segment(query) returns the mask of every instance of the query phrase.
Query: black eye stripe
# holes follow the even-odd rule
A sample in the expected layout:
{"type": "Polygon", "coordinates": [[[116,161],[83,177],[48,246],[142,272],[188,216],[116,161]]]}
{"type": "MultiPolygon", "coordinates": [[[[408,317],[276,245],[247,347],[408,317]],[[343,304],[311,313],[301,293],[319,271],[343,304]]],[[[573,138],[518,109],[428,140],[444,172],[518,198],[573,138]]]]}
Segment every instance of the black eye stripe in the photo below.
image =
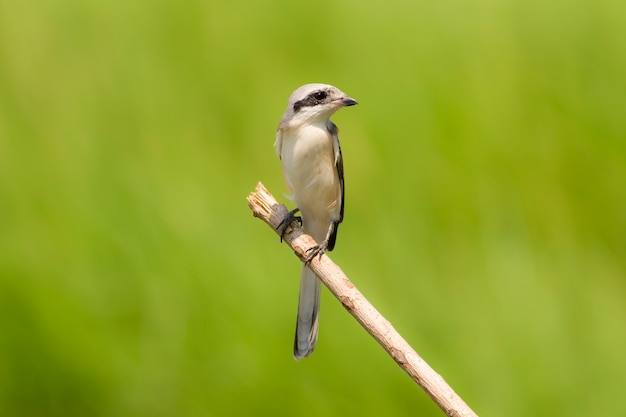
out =
{"type": "Polygon", "coordinates": [[[320,90],[314,92],[310,94],[305,98],[294,103],[293,109],[296,113],[303,107],[311,107],[326,102],[328,97],[328,93],[324,90],[320,90]]]}

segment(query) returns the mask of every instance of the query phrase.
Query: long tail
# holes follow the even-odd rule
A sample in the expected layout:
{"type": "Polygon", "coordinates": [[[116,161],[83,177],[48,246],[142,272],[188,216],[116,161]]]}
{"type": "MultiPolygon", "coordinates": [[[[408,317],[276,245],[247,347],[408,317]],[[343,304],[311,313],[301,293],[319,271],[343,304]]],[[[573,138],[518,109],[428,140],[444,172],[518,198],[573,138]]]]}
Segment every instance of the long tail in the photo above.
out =
{"type": "Polygon", "coordinates": [[[294,347],[294,359],[299,360],[312,355],[317,339],[318,331],[318,318],[320,303],[320,297],[321,285],[319,279],[307,267],[303,266],[301,279],[298,308],[298,313],[295,338],[294,347]]]}

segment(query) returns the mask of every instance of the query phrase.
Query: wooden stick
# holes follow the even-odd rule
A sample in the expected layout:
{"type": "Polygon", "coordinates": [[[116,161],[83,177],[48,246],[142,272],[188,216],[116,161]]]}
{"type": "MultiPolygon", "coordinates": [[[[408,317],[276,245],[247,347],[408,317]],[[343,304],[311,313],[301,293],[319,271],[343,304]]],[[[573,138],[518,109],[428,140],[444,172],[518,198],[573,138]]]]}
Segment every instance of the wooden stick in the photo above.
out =
{"type": "MultiPolygon", "coordinates": [[[[326,254],[312,260],[309,267],[352,315],[365,329],[387,352],[396,362],[432,399],[449,417],[477,417],[470,407],[463,401],[438,373],[433,370],[412,348],[393,327],[374,307],[349,280],[338,266],[332,262],[326,254]]],[[[277,226],[289,212],[285,206],[278,203],[262,184],[258,183],[256,188],[247,199],[254,216],[260,218],[278,234],[277,226]]],[[[283,239],[293,250],[300,260],[304,261],[307,250],[316,244],[313,238],[303,233],[302,229],[293,222],[283,239]]]]}

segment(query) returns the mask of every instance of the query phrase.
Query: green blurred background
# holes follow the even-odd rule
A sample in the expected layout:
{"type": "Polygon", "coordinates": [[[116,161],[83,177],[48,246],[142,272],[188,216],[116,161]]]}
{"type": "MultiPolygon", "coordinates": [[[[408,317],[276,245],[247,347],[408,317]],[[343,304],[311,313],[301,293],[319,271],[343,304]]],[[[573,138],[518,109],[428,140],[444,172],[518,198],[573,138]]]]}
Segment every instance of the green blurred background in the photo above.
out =
{"type": "Polygon", "coordinates": [[[274,133],[291,92],[302,83],[332,83],[361,102],[333,117],[341,129],[346,175],[346,214],[332,258],[417,350],[481,416],[626,415],[623,397],[626,379],[626,4],[619,0],[388,1],[383,3],[353,1],[201,1],[5,0],[0,3],[0,416],[322,416],[444,415],[324,289],[319,344],[313,357],[298,363],[291,358],[300,265],[294,256],[265,225],[252,217],[244,199],[259,180],[280,200],[286,202],[279,161],[273,150],[274,133]]]}

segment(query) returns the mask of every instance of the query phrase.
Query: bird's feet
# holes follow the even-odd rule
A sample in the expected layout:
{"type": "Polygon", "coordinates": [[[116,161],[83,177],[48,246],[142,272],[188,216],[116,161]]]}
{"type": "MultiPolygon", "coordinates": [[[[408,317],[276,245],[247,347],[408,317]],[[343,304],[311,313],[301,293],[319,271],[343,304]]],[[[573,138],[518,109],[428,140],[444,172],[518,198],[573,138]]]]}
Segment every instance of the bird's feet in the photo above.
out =
{"type": "Polygon", "coordinates": [[[280,240],[281,244],[288,228],[293,221],[297,221],[301,227],[302,225],[302,218],[299,216],[295,216],[296,213],[299,212],[299,208],[295,208],[295,209],[288,212],[288,213],[278,225],[275,229],[280,231],[280,240]]]}
{"type": "Polygon", "coordinates": [[[306,251],[307,255],[304,262],[305,265],[309,264],[317,255],[319,260],[321,257],[326,251],[328,247],[328,240],[324,240],[323,242],[317,245],[310,248],[306,251]]]}

